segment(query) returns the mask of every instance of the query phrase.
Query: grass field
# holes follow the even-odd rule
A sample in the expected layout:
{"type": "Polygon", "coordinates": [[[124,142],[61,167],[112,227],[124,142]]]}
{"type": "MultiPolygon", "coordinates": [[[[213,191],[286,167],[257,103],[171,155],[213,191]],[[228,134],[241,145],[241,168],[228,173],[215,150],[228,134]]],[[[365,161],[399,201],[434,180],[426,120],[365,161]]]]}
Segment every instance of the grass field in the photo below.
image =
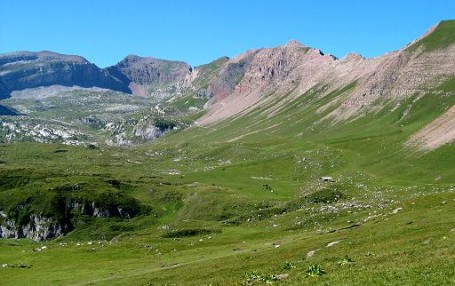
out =
{"type": "Polygon", "coordinates": [[[1,240],[0,263],[4,265],[1,269],[0,284],[5,285],[227,285],[275,283],[285,285],[447,285],[455,283],[453,243],[455,239],[453,211],[455,204],[453,161],[453,144],[427,153],[416,153],[403,148],[402,143],[415,128],[415,119],[410,125],[394,126],[392,113],[376,120],[363,118],[358,122],[336,128],[329,135],[323,130],[316,131],[313,138],[301,138],[290,130],[270,129],[230,142],[231,136],[248,124],[247,118],[231,122],[232,132],[216,126],[208,133],[214,140],[200,140],[208,131],[197,128],[173,134],[154,143],[131,149],[104,147],[93,150],[89,148],[37,143],[19,143],[0,146],[2,178],[1,201],[3,208],[28,196],[35,198],[34,210],[45,210],[54,190],[62,186],[79,185],[88,196],[115,190],[109,182],[116,180],[121,182],[123,191],[151,208],[150,214],[130,219],[79,218],[72,232],[61,238],[46,242],[35,242],[27,240],[1,240]],[[320,183],[318,177],[327,175],[334,176],[336,183],[320,183]],[[318,265],[326,274],[306,273],[311,265],[318,265]]]}

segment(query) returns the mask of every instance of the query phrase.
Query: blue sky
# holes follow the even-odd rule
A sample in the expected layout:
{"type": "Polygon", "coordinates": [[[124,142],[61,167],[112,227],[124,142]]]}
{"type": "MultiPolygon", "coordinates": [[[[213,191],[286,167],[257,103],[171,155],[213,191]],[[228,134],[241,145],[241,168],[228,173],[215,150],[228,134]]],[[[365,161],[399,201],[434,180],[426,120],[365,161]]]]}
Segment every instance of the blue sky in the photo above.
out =
{"type": "Polygon", "coordinates": [[[234,56],[252,48],[272,47],[286,43],[290,39],[296,39],[304,44],[341,57],[350,52],[356,52],[368,57],[374,57],[400,48],[420,36],[433,25],[444,19],[455,19],[455,0],[380,0],[376,1],[360,0],[351,1],[261,0],[232,0],[228,1],[206,0],[161,0],[73,0],[0,0],[0,53],[22,50],[38,51],[49,50],[67,54],[78,54],[101,67],[113,65],[129,54],[185,61],[194,66],[210,62],[222,56],[234,56]]]}

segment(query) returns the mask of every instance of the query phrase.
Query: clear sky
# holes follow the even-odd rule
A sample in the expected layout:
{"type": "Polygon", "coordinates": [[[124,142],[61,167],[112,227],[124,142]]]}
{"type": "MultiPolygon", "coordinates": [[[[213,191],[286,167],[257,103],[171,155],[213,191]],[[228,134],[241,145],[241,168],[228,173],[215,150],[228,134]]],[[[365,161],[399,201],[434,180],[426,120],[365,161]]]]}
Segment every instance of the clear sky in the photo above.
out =
{"type": "Polygon", "coordinates": [[[304,44],[341,57],[350,52],[359,53],[366,57],[374,57],[400,48],[426,32],[431,26],[444,19],[455,19],[455,0],[324,0],[228,0],[72,0],[0,0],[0,53],[24,50],[35,51],[48,50],[66,54],[80,55],[101,67],[113,65],[129,54],[185,61],[194,66],[204,64],[223,56],[232,57],[249,49],[278,46],[294,38],[304,44]]]}

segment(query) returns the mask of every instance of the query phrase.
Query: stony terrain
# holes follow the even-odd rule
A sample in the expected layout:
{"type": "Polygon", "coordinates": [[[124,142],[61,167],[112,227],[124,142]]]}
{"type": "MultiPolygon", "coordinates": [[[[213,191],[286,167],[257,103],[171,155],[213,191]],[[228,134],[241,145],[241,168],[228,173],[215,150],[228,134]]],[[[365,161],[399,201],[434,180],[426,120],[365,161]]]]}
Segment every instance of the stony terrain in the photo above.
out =
{"type": "Polygon", "coordinates": [[[158,103],[141,97],[135,97],[119,92],[115,92],[107,89],[93,88],[69,87],[53,85],[53,86],[34,88],[21,91],[13,91],[10,98],[3,101],[14,109],[17,115],[3,117],[0,122],[0,142],[8,143],[28,141],[46,143],[61,143],[69,145],[92,145],[105,144],[117,146],[131,146],[155,139],[175,128],[181,128],[183,123],[178,123],[175,114],[169,119],[165,112],[160,109],[158,103]]]}

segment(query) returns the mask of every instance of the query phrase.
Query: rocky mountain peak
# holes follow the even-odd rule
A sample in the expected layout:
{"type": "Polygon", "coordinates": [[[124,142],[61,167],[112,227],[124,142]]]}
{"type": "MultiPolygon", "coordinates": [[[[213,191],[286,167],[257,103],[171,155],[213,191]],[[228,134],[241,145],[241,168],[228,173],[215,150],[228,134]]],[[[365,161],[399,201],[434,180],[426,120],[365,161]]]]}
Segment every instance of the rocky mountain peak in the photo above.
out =
{"type": "Polygon", "coordinates": [[[124,63],[135,63],[143,61],[145,58],[137,55],[131,54],[129,54],[122,60],[117,64],[124,63]]]}
{"type": "Polygon", "coordinates": [[[169,88],[169,91],[175,91],[172,86],[181,85],[192,71],[192,67],[187,63],[180,61],[174,61],[158,59],[150,57],[142,57],[135,55],[128,55],[127,57],[115,65],[107,68],[107,71],[126,85],[133,94],[142,96],[155,95],[160,95],[164,89],[169,88]]]}
{"type": "Polygon", "coordinates": [[[285,45],[285,47],[292,48],[299,48],[306,47],[303,44],[298,41],[294,39],[292,39],[288,41],[285,45]]]}
{"type": "Polygon", "coordinates": [[[346,61],[358,61],[365,60],[365,59],[362,55],[355,53],[348,53],[348,54],[341,59],[341,60],[346,61]]]}

